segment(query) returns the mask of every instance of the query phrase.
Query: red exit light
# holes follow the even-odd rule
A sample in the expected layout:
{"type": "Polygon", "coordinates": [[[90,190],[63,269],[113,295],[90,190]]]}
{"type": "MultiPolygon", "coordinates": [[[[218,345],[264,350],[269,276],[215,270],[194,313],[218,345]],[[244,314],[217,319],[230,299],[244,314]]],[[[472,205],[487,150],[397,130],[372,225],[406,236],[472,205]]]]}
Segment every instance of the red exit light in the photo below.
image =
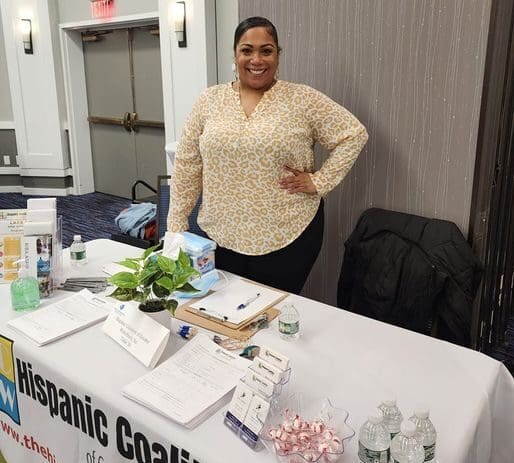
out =
{"type": "Polygon", "coordinates": [[[91,0],[91,9],[93,18],[109,18],[114,15],[115,5],[114,7],[115,1],[113,0],[91,0]]]}

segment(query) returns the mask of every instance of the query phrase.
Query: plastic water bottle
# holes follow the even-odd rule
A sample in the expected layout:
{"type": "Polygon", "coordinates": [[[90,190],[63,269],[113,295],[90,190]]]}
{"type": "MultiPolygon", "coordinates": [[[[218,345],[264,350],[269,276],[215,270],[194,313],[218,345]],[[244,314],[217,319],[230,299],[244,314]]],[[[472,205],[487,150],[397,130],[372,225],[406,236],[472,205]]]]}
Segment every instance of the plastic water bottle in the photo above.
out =
{"type": "Polygon", "coordinates": [[[292,303],[287,303],[281,307],[281,311],[278,319],[279,331],[281,338],[289,341],[298,339],[300,332],[300,317],[299,313],[295,307],[292,303]]]}
{"type": "Polygon", "coordinates": [[[418,435],[424,448],[425,455],[424,462],[427,463],[433,463],[435,460],[435,454],[437,433],[433,424],[429,418],[429,413],[428,409],[417,409],[409,419],[411,421],[416,425],[418,435]]]}
{"type": "Polygon", "coordinates": [[[392,463],[424,463],[425,453],[419,437],[418,437],[416,425],[412,421],[406,420],[401,423],[401,427],[400,431],[391,442],[391,459],[392,463]]]}
{"type": "Polygon", "coordinates": [[[359,446],[358,453],[359,462],[366,463],[389,463],[391,438],[389,433],[383,423],[383,414],[378,408],[374,413],[368,416],[368,420],[360,427],[358,446],[359,446]]]}
{"type": "Polygon", "coordinates": [[[381,410],[384,416],[384,424],[388,430],[391,435],[392,440],[400,431],[400,427],[403,420],[403,416],[396,403],[396,399],[392,398],[383,401],[378,408],[381,410]]]}
{"type": "Polygon", "coordinates": [[[73,241],[70,248],[70,258],[71,264],[75,266],[80,265],[87,263],[86,248],[85,243],[81,239],[81,235],[74,235],[73,241]]]}

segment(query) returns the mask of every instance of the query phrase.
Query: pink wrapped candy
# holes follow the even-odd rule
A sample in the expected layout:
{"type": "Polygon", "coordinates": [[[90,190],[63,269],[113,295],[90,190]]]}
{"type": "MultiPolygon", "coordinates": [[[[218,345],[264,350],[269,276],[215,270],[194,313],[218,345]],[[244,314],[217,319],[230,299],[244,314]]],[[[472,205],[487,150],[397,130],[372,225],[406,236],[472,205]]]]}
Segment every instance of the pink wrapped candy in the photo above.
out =
{"type": "Polygon", "coordinates": [[[300,463],[309,462],[330,463],[335,462],[343,451],[343,447],[342,442],[333,429],[325,424],[322,420],[318,419],[311,421],[303,420],[299,414],[292,414],[288,411],[284,420],[275,428],[268,430],[269,437],[274,440],[274,445],[277,455],[282,456],[289,456],[288,463],[300,463]]]}

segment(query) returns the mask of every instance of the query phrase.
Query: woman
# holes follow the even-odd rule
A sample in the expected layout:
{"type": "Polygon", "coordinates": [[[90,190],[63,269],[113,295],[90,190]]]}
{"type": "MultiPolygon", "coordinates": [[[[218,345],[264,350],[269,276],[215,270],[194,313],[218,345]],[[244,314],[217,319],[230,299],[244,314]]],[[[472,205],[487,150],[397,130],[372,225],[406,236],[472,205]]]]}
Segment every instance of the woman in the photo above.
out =
{"type": "Polygon", "coordinates": [[[270,21],[261,17],[252,17],[241,22],[235,31],[234,46],[235,62],[238,78],[235,82],[209,87],[196,102],[183,131],[176,155],[172,185],[172,197],[167,229],[177,232],[188,229],[187,219],[201,192],[202,202],[197,223],[218,245],[216,252],[216,267],[292,293],[300,293],[321,248],[323,233],[323,197],[344,178],[367,140],[366,129],[351,113],[321,93],[305,85],[295,84],[277,79],[280,49],[276,29],[270,21]],[[314,172],[313,144],[318,140],[331,154],[319,170],[314,172]]]}

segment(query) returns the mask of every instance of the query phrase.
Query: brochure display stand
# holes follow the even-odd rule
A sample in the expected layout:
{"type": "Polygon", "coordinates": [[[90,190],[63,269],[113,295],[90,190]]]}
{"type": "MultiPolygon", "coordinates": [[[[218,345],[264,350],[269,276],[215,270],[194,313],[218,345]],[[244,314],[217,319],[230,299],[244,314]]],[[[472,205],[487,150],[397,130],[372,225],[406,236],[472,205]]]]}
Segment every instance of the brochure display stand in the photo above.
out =
{"type": "Polygon", "coordinates": [[[255,450],[260,450],[262,446],[259,436],[270,411],[275,405],[285,386],[290,380],[291,370],[288,359],[281,354],[277,353],[266,347],[261,347],[259,355],[248,369],[245,377],[240,380],[235,390],[230,404],[224,418],[224,424],[242,440],[246,445],[255,450]],[[275,360],[269,363],[269,358],[273,358],[275,360]]]}

